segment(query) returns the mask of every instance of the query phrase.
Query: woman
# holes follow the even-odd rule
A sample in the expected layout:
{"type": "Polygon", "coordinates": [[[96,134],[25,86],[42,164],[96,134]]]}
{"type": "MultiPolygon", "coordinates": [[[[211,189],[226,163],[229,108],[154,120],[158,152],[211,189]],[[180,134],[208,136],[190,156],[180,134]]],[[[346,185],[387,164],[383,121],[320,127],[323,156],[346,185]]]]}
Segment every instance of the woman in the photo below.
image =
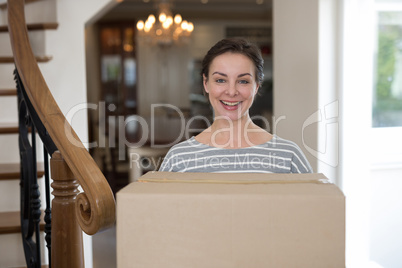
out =
{"type": "Polygon", "coordinates": [[[203,59],[202,68],[203,86],[214,112],[214,120],[211,126],[196,136],[174,146],[168,152],[161,166],[160,171],[184,172],[247,172],[270,173],[311,173],[312,169],[301,150],[296,144],[273,135],[253,123],[249,115],[249,110],[263,80],[263,60],[259,48],[243,39],[223,39],[211,48],[203,59]]]}

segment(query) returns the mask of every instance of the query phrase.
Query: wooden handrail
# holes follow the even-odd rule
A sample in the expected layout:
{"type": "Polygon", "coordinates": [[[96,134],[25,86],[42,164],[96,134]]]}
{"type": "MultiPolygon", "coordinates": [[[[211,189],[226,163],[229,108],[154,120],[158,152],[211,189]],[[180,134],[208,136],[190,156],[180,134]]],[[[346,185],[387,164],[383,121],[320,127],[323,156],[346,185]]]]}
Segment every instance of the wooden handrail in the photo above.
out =
{"type": "MultiPolygon", "coordinates": [[[[44,0],[25,0],[25,4],[36,2],[42,1],[44,0]]],[[[7,2],[3,3],[0,4],[0,9],[6,9],[7,7],[7,2]]]]}
{"type": "Polygon", "coordinates": [[[107,228],[113,225],[115,221],[115,200],[111,189],[104,176],[91,156],[67,121],[53,97],[42,75],[30,45],[25,19],[24,4],[24,0],[8,0],[8,24],[15,64],[20,76],[28,96],[40,119],[72,172],[79,182],[84,191],[77,196],[76,204],[77,208],[77,219],[83,231],[88,234],[94,234],[100,230],[107,228]]]}

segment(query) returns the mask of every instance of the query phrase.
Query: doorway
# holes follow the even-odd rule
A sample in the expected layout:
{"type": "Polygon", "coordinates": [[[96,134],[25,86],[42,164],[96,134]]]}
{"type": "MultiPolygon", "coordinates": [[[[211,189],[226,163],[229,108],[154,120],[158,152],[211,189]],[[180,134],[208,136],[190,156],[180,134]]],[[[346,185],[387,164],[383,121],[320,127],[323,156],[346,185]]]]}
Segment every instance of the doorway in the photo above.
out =
{"type": "MultiPolygon", "coordinates": [[[[272,115],[272,1],[243,0],[239,1],[218,0],[205,5],[197,0],[175,0],[172,12],[181,14],[185,18],[193,22],[195,27],[190,42],[186,48],[186,56],[183,58],[183,49],[173,47],[166,49],[139,44],[136,23],[140,19],[145,20],[149,14],[155,13],[155,1],[142,1],[126,0],[103,12],[96,21],[87,26],[86,31],[88,102],[93,105],[93,109],[88,109],[90,140],[99,145],[89,150],[108,180],[115,193],[127,184],[130,166],[128,157],[119,161],[119,134],[118,119],[133,115],[145,118],[150,115],[149,111],[152,104],[161,103],[175,105],[190,115],[207,114],[212,112],[203,99],[201,80],[199,76],[200,61],[211,46],[224,37],[242,36],[258,43],[262,50],[265,62],[264,94],[251,112],[270,120],[272,115]],[[159,76],[150,74],[164,67],[160,60],[163,53],[167,54],[166,58],[169,65],[166,70],[168,94],[161,92],[159,76]],[[180,65],[176,60],[181,52],[180,65]],[[132,87],[125,87],[126,79],[132,87]],[[179,86],[175,85],[176,81],[181,81],[179,86]],[[129,58],[127,66],[123,63],[129,58]],[[185,75],[187,83],[182,82],[185,75]],[[126,43],[130,52],[125,50],[126,43]],[[125,32],[129,28],[135,30],[125,32]]],[[[115,228],[93,236],[94,268],[115,267],[116,251],[115,228]]]]}

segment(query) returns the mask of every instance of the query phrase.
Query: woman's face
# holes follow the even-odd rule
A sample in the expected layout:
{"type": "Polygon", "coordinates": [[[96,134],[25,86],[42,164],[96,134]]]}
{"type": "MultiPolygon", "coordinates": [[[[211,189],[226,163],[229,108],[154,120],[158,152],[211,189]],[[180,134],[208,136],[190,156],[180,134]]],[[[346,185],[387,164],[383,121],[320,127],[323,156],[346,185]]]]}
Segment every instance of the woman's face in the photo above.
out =
{"type": "Polygon", "coordinates": [[[248,114],[249,108],[251,107],[254,97],[257,92],[259,86],[256,81],[255,74],[255,67],[252,61],[247,56],[237,53],[228,52],[214,58],[210,65],[208,79],[204,75],[203,80],[204,88],[209,95],[209,99],[215,114],[215,118],[224,118],[232,120],[237,120],[249,115],[248,114]]]}

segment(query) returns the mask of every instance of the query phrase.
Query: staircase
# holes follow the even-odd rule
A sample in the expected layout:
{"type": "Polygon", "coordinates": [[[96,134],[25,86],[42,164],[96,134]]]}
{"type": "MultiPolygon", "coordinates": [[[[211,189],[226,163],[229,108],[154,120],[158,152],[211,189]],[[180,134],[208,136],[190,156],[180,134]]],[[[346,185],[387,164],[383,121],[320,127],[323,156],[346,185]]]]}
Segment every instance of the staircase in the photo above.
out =
{"type": "Polygon", "coordinates": [[[0,39],[1,54],[0,87],[4,89],[3,100],[1,107],[2,123],[0,163],[5,164],[2,168],[6,180],[1,181],[1,204],[0,211],[8,212],[1,217],[5,232],[1,235],[0,251],[6,255],[0,257],[0,267],[19,267],[40,268],[44,263],[59,268],[84,268],[83,231],[90,236],[115,224],[115,200],[109,184],[97,165],[60,109],[49,89],[38,63],[49,61],[52,57],[47,55],[45,38],[47,30],[56,28],[51,19],[57,13],[55,7],[57,0],[31,0],[27,3],[23,0],[8,0],[6,8],[3,4],[1,9],[6,9],[8,13],[1,11],[0,18],[2,22],[8,22],[8,31],[9,39],[5,38],[0,39]],[[18,103],[18,116],[12,111],[16,111],[15,94],[11,93],[14,87],[13,75],[16,83],[18,103]],[[43,174],[37,159],[44,159],[44,179],[36,179],[43,174]],[[13,239],[8,236],[10,232],[18,232],[18,214],[20,214],[20,234],[12,233],[13,239]],[[22,243],[24,255],[12,256],[11,252],[20,253],[22,243]],[[20,162],[21,175],[16,171],[20,162]],[[37,26],[41,23],[34,19],[42,19],[43,25],[37,26]],[[16,135],[18,121],[18,147],[16,135]],[[20,177],[19,185],[17,180],[11,177],[20,177]],[[49,175],[53,181],[50,185],[49,175]],[[11,43],[12,55],[9,48],[11,43]],[[46,235],[42,233],[43,227],[46,235]]]}
{"type": "MultiPolygon", "coordinates": [[[[20,211],[20,160],[18,144],[18,116],[17,93],[15,83],[13,79],[14,62],[7,25],[7,3],[0,3],[1,20],[0,25],[0,262],[0,267],[26,267],[21,234],[20,211]]],[[[56,9],[55,11],[56,0],[32,0],[26,2],[25,11],[29,20],[27,27],[29,31],[33,48],[35,48],[38,62],[50,64],[51,56],[46,55],[45,46],[46,31],[57,29],[58,25],[55,19],[56,9]]],[[[41,195],[44,191],[44,182],[43,178],[44,172],[43,164],[38,164],[37,175],[39,182],[41,195]]],[[[44,235],[43,231],[45,226],[42,215],[40,226],[42,240],[44,240],[44,235]]],[[[47,253],[43,247],[42,252],[42,263],[47,263],[47,253]]],[[[39,153],[37,159],[43,159],[43,154],[39,153]]],[[[41,203],[44,211],[43,205],[46,201],[42,199],[41,203]]]]}
{"type": "Polygon", "coordinates": [[[47,54],[46,45],[46,33],[57,28],[56,7],[57,0],[7,0],[7,6],[0,0],[0,25],[8,25],[0,28],[0,65],[0,168],[1,172],[0,187],[0,261],[0,267],[20,267],[39,268],[45,265],[58,268],[85,268],[82,231],[90,236],[115,224],[115,201],[113,193],[106,179],[80,139],[65,117],[55,100],[42,73],[39,64],[51,64],[52,57],[47,54]],[[41,168],[40,159],[44,162],[44,169],[41,168]]]}

